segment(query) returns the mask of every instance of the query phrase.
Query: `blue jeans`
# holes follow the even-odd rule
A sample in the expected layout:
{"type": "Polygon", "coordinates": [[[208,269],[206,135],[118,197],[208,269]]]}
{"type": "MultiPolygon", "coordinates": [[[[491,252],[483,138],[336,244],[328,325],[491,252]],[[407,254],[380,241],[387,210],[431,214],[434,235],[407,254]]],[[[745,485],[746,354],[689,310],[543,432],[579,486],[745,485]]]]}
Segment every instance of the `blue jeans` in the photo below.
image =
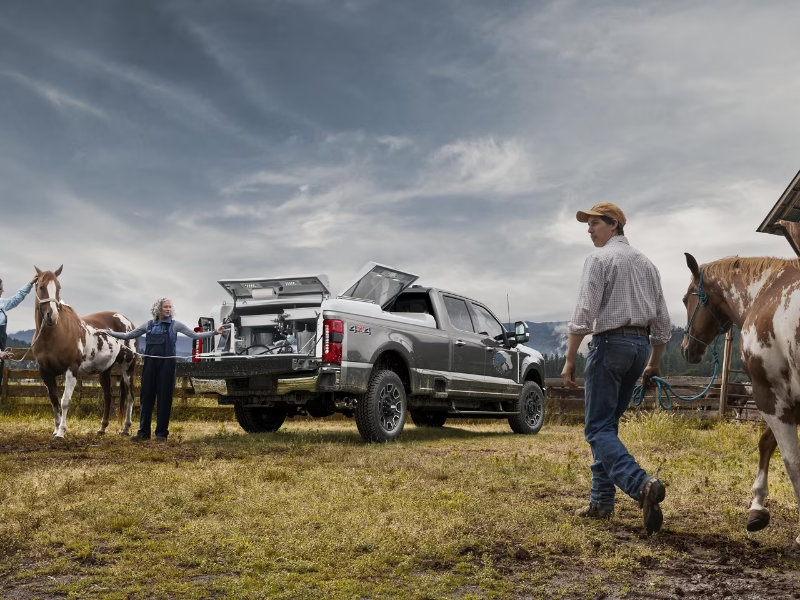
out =
{"type": "Polygon", "coordinates": [[[590,502],[599,508],[614,509],[616,487],[637,501],[641,498],[641,489],[648,477],[647,473],[639,466],[618,437],[618,422],[628,406],[634,388],[646,365],[649,355],[649,345],[647,336],[628,334],[598,334],[592,338],[584,372],[585,398],[585,438],[591,448],[593,457],[590,502]]]}
{"type": "Polygon", "coordinates": [[[140,399],[140,419],[139,434],[149,437],[151,432],[152,415],[157,398],[156,423],[155,433],[157,437],[167,437],[169,433],[168,429],[170,420],[176,372],[176,362],[175,358],[145,357],[141,376],[140,399]]]}

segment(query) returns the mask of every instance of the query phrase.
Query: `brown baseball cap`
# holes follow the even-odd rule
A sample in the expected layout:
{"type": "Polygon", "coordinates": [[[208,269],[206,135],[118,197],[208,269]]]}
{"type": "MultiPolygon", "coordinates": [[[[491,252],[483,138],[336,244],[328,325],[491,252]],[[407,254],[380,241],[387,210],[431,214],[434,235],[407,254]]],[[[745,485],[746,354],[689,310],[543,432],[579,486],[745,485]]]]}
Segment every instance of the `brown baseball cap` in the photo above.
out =
{"type": "Polygon", "coordinates": [[[624,226],[626,222],[626,218],[622,210],[614,204],[609,202],[604,202],[594,205],[590,210],[584,211],[577,211],[576,216],[577,220],[584,223],[588,222],[589,218],[593,216],[603,216],[611,218],[617,221],[622,226],[624,226]]]}

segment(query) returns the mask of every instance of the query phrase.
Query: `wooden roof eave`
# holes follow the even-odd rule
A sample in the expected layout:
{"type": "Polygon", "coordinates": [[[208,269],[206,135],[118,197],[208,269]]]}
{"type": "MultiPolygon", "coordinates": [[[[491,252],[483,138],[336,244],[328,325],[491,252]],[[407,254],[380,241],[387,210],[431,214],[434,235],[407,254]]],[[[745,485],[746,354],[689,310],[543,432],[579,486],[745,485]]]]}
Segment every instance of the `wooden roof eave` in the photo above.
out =
{"type": "Polygon", "coordinates": [[[757,229],[757,232],[769,233],[779,235],[783,234],[782,230],[777,224],[778,220],[795,221],[800,221],[800,170],[788,186],[767,216],[757,229]]]}

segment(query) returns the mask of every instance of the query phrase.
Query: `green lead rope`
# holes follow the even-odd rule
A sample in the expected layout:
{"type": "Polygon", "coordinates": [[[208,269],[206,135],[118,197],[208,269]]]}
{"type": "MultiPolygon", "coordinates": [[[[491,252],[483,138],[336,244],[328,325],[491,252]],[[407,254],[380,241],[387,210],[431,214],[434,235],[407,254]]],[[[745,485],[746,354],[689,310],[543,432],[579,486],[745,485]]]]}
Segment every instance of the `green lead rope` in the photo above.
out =
{"type": "MultiPolygon", "coordinates": [[[[696,395],[691,397],[685,397],[678,394],[666,380],[659,376],[654,376],[650,377],[648,382],[655,382],[657,390],[657,398],[659,406],[666,411],[672,408],[672,398],[680,401],[687,402],[692,402],[705,397],[713,384],[719,371],[719,356],[717,350],[717,339],[716,337],[714,343],[711,347],[713,358],[713,363],[714,369],[710,381],[703,391],[696,395]]],[[[634,389],[631,400],[631,404],[635,407],[642,406],[647,388],[642,385],[637,385],[634,389]]]]}

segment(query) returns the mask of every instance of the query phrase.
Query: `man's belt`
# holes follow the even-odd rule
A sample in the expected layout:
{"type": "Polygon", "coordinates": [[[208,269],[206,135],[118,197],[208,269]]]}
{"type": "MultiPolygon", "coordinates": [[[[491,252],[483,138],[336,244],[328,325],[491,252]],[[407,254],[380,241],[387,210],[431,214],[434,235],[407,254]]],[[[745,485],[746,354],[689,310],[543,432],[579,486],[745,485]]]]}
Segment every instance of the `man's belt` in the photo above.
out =
{"type": "Polygon", "coordinates": [[[636,326],[624,326],[604,331],[596,335],[620,334],[624,334],[645,336],[649,336],[648,328],[636,326]]]}

